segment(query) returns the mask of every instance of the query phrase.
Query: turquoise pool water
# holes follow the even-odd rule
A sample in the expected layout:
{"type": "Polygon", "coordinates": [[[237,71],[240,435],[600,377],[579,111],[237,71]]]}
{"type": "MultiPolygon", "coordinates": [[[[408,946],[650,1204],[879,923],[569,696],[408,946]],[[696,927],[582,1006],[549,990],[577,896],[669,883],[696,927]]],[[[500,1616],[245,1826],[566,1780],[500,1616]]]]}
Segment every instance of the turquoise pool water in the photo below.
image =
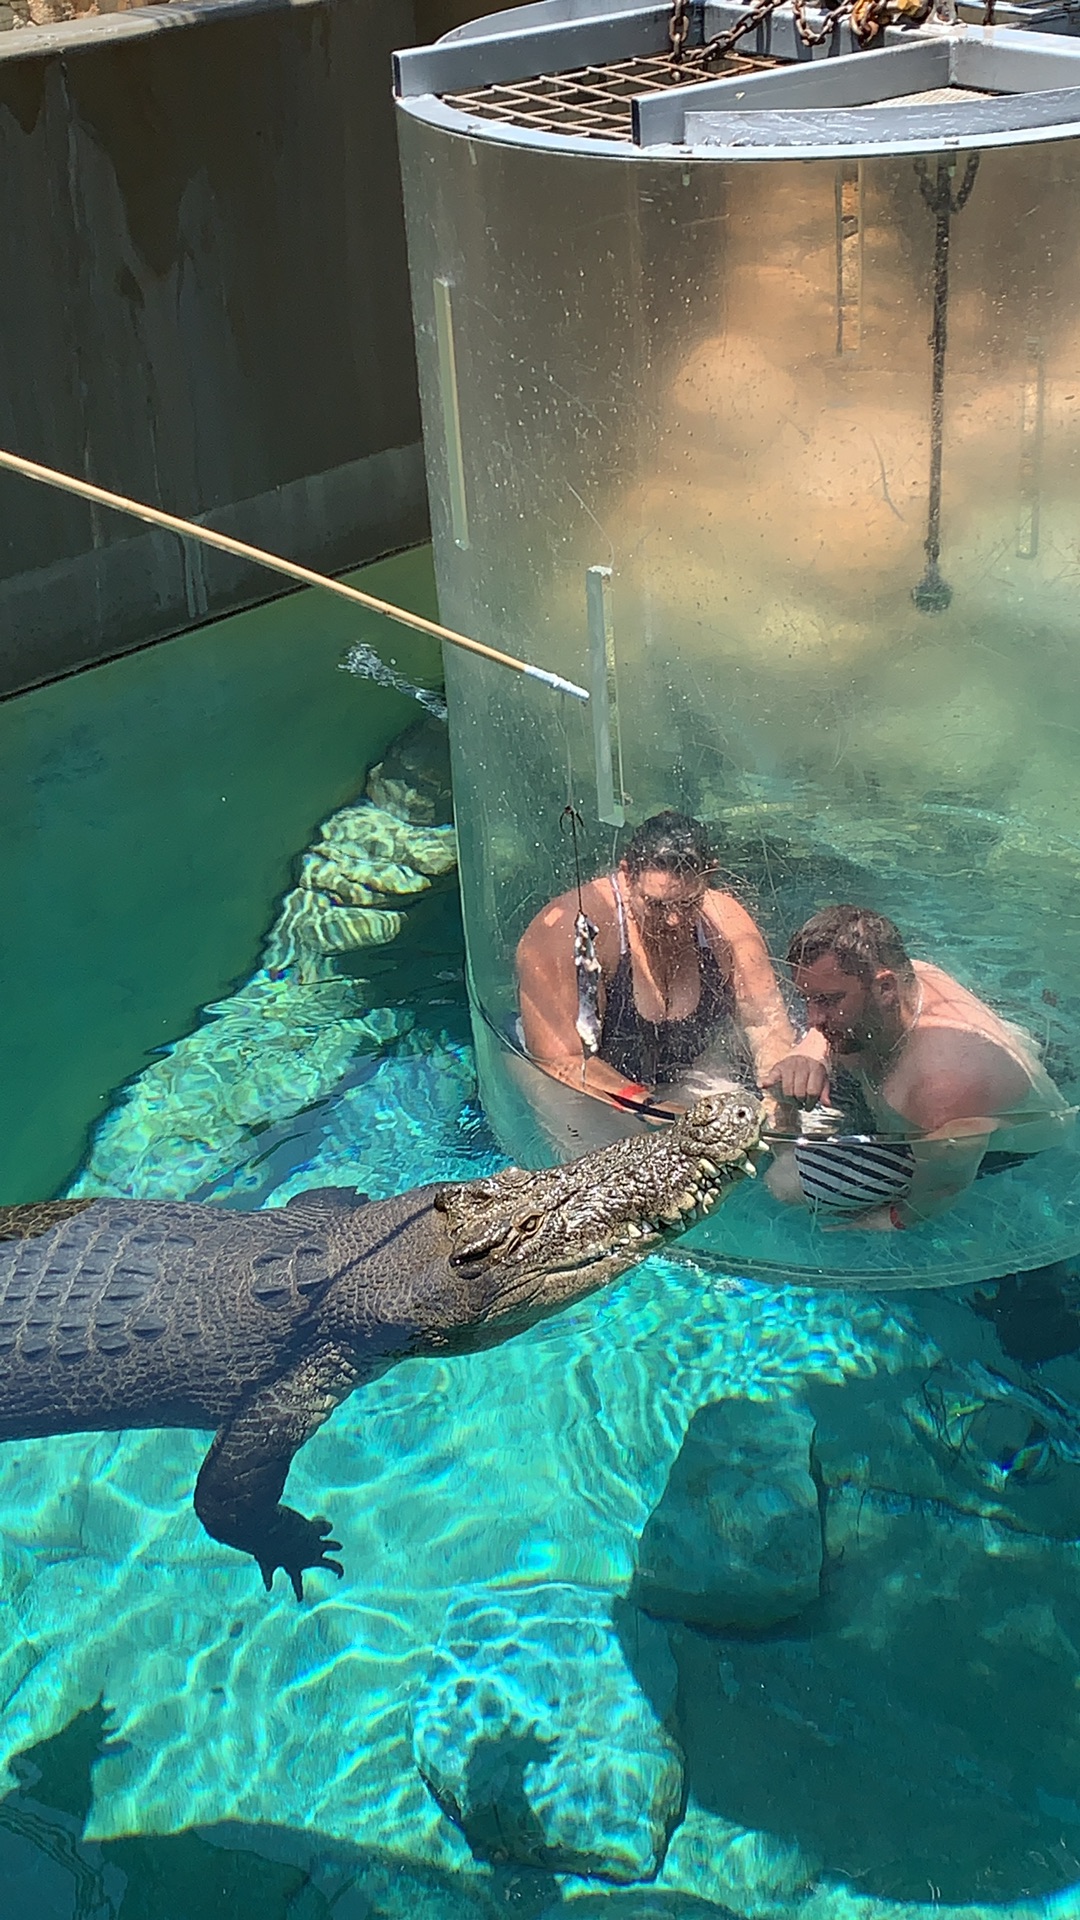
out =
{"type": "MultiPolygon", "coordinates": [[[[0,1446],[0,1757],[11,1791],[0,1804],[0,1880],[13,1912],[77,1920],[497,1920],[707,1920],[929,1920],[930,1915],[1070,1916],[1080,1908],[1080,1364],[1068,1356],[1025,1370],[963,1298],[767,1284],[654,1256],[609,1289],[501,1348],[451,1361],[408,1361],[351,1397],[297,1457],[288,1486],[300,1508],[333,1514],[346,1576],[310,1576],[303,1606],[201,1531],[189,1499],[207,1436],[183,1431],[64,1437],[0,1446]]],[[[164,1066],[202,1103],[246,1113],[251,1080],[302,1004],[304,1061],[332,1035],[333,1076],[265,1126],[248,1123],[199,1164],[204,1195],[228,1206],[277,1206],[305,1187],[346,1183],[379,1194],[496,1169],[501,1159],[476,1102],[455,891],[446,871],[416,893],[395,941],[354,950],[329,977],[273,979],[260,946],[301,850],[331,813],[378,827],[365,779],[416,709],[335,671],[345,635],[314,630],[306,596],[58,687],[4,723],[52,769],[28,822],[7,894],[32,908],[10,937],[24,959],[5,1096],[11,1133],[24,1109],[38,1116],[9,1153],[8,1199],[67,1185],[164,1066]],[[66,834],[78,855],[69,903],[78,942],[56,955],[66,834]],[[281,729],[305,712],[304,748],[282,761],[281,729]],[[241,821],[217,834],[217,784],[241,821]]],[[[147,1131],[140,1191],[190,1174],[190,1139],[147,1131]]],[[[382,591],[428,592],[422,559],[406,557],[379,575],[382,591]]]]}

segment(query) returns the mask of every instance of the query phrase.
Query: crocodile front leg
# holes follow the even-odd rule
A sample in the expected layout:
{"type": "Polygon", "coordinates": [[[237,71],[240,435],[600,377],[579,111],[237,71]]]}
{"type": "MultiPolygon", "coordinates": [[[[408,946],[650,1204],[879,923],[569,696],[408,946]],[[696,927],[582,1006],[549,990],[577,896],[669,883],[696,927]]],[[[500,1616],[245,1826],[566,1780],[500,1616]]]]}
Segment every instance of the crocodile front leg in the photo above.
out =
{"type": "Polygon", "coordinates": [[[198,1476],[194,1498],[195,1512],[212,1538],[254,1556],[269,1592],[277,1567],[286,1570],[298,1600],[303,1598],[302,1574],[305,1568],[328,1567],[340,1578],[344,1569],[326,1554],[340,1549],[340,1541],[330,1538],[332,1523],[321,1516],[311,1520],[279,1502],[293,1456],[355,1387],[359,1373],[354,1358],[329,1344],[305,1356],[284,1374],[255,1391],[216,1435],[198,1476]]]}

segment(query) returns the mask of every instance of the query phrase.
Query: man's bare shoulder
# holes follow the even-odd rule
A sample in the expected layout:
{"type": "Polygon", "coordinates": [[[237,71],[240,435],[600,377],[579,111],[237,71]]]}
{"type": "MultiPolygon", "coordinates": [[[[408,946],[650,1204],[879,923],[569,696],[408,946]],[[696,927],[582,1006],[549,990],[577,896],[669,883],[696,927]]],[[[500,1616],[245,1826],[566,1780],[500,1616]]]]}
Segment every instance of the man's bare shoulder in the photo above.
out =
{"type": "Polygon", "coordinates": [[[881,1088],[890,1104],[919,1124],[931,1128],[957,1118],[1004,1112],[1027,1093],[1030,1079],[1012,1051],[991,1034],[976,1027],[933,1023],[911,1031],[892,1072],[881,1088]]]}
{"type": "Polygon", "coordinates": [[[986,1002],[939,966],[916,960],[914,967],[920,990],[921,1009],[919,1025],[915,1031],[932,1030],[940,1033],[950,1029],[960,1033],[981,1035],[992,1042],[1000,1042],[1006,1036],[1000,1019],[986,1002]]]}

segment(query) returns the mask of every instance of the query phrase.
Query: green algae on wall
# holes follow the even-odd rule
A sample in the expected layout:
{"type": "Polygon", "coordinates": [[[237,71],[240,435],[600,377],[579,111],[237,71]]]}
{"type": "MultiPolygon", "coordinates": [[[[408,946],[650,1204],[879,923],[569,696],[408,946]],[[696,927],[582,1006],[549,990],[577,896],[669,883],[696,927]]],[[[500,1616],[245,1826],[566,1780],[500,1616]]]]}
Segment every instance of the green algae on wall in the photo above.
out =
{"type": "MultiPolygon", "coordinates": [[[[409,679],[436,685],[441,667],[433,643],[317,593],[300,592],[0,704],[0,892],[5,904],[0,942],[0,1200],[15,1202],[53,1192],[81,1158],[87,1127],[102,1113],[111,1089],[144,1066],[149,1053],[191,1026],[196,1010],[251,972],[275,899],[289,883],[292,860],[322,818],[355,794],[367,768],[419,710],[405,695],[337,670],[346,648],[361,638],[409,679]]],[[[436,611],[427,549],[378,562],[351,577],[426,614],[436,611]]]]}

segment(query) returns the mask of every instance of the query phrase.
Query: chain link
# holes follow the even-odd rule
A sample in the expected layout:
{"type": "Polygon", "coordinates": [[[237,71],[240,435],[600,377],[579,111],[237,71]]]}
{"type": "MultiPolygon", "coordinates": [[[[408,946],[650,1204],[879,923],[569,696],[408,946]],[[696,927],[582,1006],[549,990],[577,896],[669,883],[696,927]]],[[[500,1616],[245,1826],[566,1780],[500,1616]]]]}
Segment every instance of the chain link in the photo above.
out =
{"type": "MultiPolygon", "coordinates": [[[[819,30],[812,29],[807,16],[808,0],[756,0],[743,17],[701,49],[700,58],[704,62],[720,59],[730,52],[740,40],[770,19],[781,5],[790,4],[799,38],[809,48],[823,45],[847,20],[859,45],[866,45],[875,40],[884,27],[895,24],[919,24],[929,16],[934,0],[837,0],[837,4],[827,8],[825,21],[819,30]]],[[[673,14],[681,5],[685,8],[685,0],[674,0],[673,14]]]]}
{"type": "Polygon", "coordinates": [[[935,213],[957,214],[963,210],[973,190],[980,163],[980,154],[976,152],[969,154],[959,189],[953,194],[952,185],[957,163],[940,165],[937,180],[932,180],[926,160],[920,155],[915,158],[914,167],[922,199],[929,210],[935,213]]]}
{"type": "Polygon", "coordinates": [[[672,9],[669,21],[668,30],[672,65],[679,66],[683,62],[690,24],[689,0],[672,0],[672,9]]]}

